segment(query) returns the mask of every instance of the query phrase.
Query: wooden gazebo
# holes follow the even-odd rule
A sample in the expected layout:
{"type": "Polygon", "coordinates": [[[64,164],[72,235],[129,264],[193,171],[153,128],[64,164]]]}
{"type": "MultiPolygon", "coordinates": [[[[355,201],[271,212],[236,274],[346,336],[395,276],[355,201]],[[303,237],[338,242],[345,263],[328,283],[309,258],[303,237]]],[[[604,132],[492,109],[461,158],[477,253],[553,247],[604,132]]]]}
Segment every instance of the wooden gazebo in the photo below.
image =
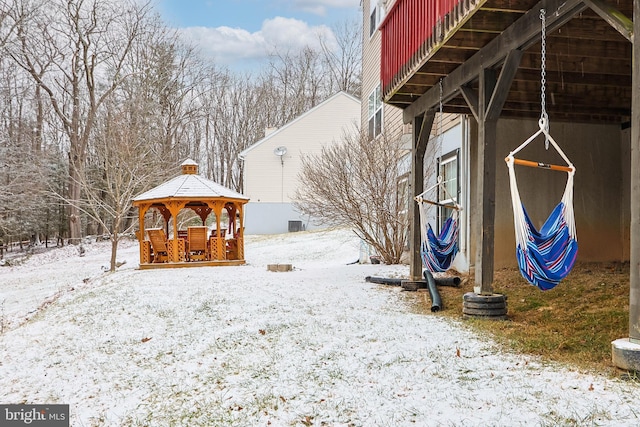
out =
{"type": "Polygon", "coordinates": [[[198,164],[189,159],[182,163],[182,174],[162,184],[139,195],[133,199],[133,205],[139,209],[139,230],[137,234],[140,245],[140,269],[175,267],[235,265],[244,264],[244,223],[243,206],[250,200],[243,195],[198,175],[198,164]],[[201,220],[201,224],[181,229],[177,216],[183,209],[191,209],[201,220]],[[152,209],[158,210],[163,219],[163,228],[146,228],[145,218],[152,209]],[[215,224],[207,225],[207,219],[212,212],[215,216],[215,224]],[[223,212],[228,220],[222,223],[223,212]]]}

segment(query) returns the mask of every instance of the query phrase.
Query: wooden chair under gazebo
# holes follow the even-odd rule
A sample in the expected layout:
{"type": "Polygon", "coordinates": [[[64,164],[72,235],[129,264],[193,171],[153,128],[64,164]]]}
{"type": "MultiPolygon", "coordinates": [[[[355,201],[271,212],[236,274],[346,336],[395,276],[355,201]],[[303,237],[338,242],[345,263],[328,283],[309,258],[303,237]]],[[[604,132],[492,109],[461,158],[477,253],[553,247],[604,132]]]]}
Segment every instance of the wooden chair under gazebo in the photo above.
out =
{"type": "Polygon", "coordinates": [[[244,264],[244,225],[243,206],[250,200],[243,195],[198,175],[198,165],[189,159],[182,163],[182,174],[134,198],[133,205],[139,209],[139,232],[136,233],[140,244],[140,269],[176,267],[236,265],[244,264]],[[201,225],[179,229],[178,214],[185,209],[190,209],[201,219],[201,225]],[[162,218],[164,228],[147,228],[145,224],[147,215],[155,209],[162,218]],[[206,225],[211,212],[215,215],[215,224],[206,225]],[[221,221],[224,213],[229,220],[225,222],[221,221]]]}

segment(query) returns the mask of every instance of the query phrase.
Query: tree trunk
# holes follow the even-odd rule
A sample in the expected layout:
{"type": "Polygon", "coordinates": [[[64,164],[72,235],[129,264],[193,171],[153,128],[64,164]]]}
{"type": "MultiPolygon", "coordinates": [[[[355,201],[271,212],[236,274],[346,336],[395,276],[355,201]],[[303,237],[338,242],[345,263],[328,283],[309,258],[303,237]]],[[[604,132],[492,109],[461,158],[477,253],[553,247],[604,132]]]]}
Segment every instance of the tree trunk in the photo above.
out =
{"type": "Polygon", "coordinates": [[[111,249],[110,268],[110,272],[115,272],[116,268],[117,250],[118,248],[119,236],[117,232],[113,232],[111,236],[111,249]]]}
{"type": "Polygon", "coordinates": [[[80,199],[81,194],[80,173],[78,169],[78,161],[77,157],[72,155],[70,159],[68,189],[68,197],[71,202],[69,205],[69,244],[79,244],[82,236],[81,217],[81,213],[77,203],[80,199]]]}

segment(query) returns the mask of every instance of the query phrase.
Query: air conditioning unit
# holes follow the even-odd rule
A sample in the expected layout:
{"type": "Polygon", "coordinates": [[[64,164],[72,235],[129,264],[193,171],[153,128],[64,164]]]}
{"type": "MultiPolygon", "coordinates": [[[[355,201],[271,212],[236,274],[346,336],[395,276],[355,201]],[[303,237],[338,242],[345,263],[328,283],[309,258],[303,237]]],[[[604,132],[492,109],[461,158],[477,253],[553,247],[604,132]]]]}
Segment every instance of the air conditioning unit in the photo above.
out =
{"type": "Polygon", "coordinates": [[[288,231],[291,232],[297,232],[302,231],[303,227],[302,226],[302,221],[300,220],[292,220],[288,221],[288,231]]]}

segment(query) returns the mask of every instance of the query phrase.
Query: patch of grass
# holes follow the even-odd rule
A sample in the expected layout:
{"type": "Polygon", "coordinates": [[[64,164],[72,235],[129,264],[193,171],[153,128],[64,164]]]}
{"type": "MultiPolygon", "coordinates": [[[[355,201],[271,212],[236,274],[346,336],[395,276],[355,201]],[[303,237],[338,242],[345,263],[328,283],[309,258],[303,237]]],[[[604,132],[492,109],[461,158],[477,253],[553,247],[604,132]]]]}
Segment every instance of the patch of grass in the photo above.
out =
{"type": "MultiPolygon", "coordinates": [[[[614,375],[621,374],[611,363],[611,341],[628,336],[629,296],[629,263],[583,263],[576,264],[568,277],[552,290],[542,291],[524,281],[517,269],[505,269],[497,271],[494,276],[493,292],[507,295],[508,321],[464,320],[469,326],[482,333],[488,333],[499,343],[515,351],[540,357],[545,360],[569,364],[579,369],[594,370],[614,375]]],[[[473,291],[473,276],[468,276],[460,288],[438,287],[445,309],[437,314],[462,319],[462,294],[473,291]]],[[[430,302],[427,295],[421,308],[424,313],[430,313],[430,302]]]]}

